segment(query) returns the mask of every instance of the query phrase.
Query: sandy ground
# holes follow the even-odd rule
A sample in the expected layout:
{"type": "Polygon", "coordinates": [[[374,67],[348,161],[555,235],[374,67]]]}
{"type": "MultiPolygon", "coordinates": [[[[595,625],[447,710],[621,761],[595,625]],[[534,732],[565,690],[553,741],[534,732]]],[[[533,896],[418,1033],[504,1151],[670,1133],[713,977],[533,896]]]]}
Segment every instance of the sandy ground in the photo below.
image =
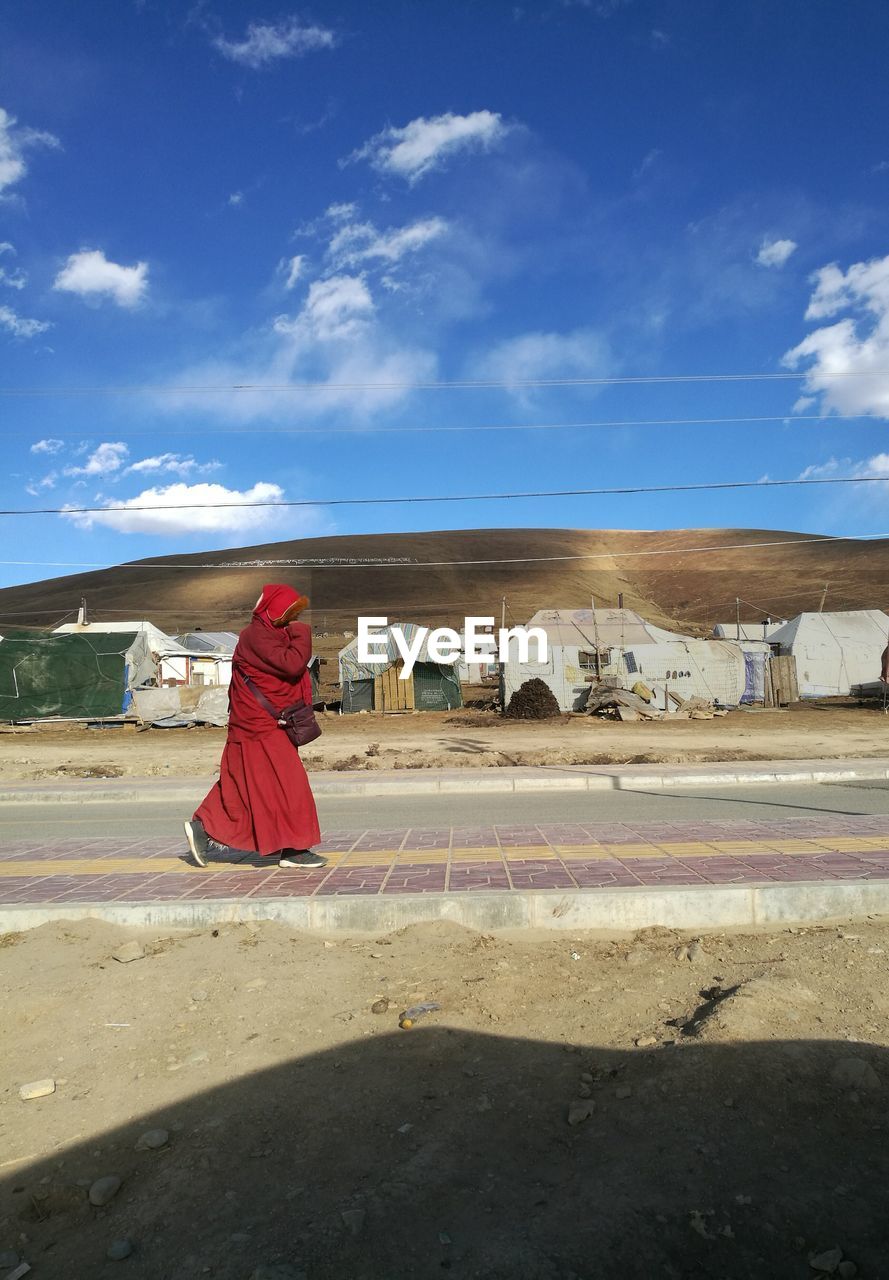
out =
{"type": "Polygon", "coordinates": [[[887,1139],[889,925],[880,924],[704,938],[687,959],[689,938],[655,929],[625,940],[532,933],[493,938],[444,924],[410,928],[387,937],[322,939],[266,924],[168,936],[83,921],[1,938],[0,1246],[30,1263],[34,1280],[126,1275],[144,1280],[271,1280],[457,1276],[517,1280],[593,1280],[600,1277],[741,1280],[814,1276],[810,1260],[837,1248],[865,1280],[887,1276],[887,1139]],[[420,999],[442,1004],[409,1032],[398,1028],[398,1013],[420,999]],[[93,1181],[112,1175],[123,1183],[106,1207],[88,1203],[93,1181]],[[20,1084],[54,1077],[54,1095],[22,1102],[20,1084]],[[145,957],[124,965],[111,957],[121,942],[139,938],[145,957]],[[124,1238],[134,1250],[125,1264],[104,1258],[111,1243],[124,1238]],[[137,1150],[141,1134],[162,1128],[159,1149],[137,1150]]]}
{"type": "MultiPolygon", "coordinates": [[[[510,721],[494,713],[465,709],[459,712],[382,716],[374,715],[322,715],[323,735],[302,754],[308,769],[384,769],[482,767],[547,764],[654,763],[885,756],[889,751],[889,721],[878,704],[861,705],[841,700],[797,705],[785,711],[752,712],[738,711],[712,721],[625,724],[579,715],[533,723],[510,721]]],[[[218,768],[225,730],[209,728],[137,730],[133,724],[101,729],[72,724],[0,729],[0,779],[133,776],[208,777],[218,768]]]]}

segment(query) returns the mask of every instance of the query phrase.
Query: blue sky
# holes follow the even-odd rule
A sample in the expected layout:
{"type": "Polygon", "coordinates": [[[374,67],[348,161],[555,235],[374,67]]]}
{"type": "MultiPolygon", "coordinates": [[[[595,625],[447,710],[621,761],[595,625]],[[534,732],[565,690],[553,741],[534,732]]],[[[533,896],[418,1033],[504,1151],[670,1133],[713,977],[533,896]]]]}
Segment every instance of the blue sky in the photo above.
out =
{"type": "Polygon", "coordinates": [[[744,0],[731,6],[714,0],[538,0],[534,3],[324,3],[308,8],[242,3],[97,0],[87,5],[11,0],[0,15],[0,387],[30,393],[0,397],[5,453],[0,506],[96,506],[96,515],[5,518],[2,559],[0,584],[65,573],[49,563],[96,564],[316,534],[506,525],[635,528],[731,526],[857,534],[889,531],[886,485],[394,507],[255,509],[244,502],[889,473],[889,77],[885,76],[889,14],[883,0],[744,0]],[[525,388],[523,380],[790,372],[799,380],[525,388]],[[258,393],[202,392],[180,388],[309,383],[324,387],[258,393]],[[702,425],[601,428],[574,423],[708,418],[702,425]],[[413,383],[483,380],[497,387],[420,389],[413,383]],[[505,431],[431,430],[484,425],[523,428],[505,431]]]}

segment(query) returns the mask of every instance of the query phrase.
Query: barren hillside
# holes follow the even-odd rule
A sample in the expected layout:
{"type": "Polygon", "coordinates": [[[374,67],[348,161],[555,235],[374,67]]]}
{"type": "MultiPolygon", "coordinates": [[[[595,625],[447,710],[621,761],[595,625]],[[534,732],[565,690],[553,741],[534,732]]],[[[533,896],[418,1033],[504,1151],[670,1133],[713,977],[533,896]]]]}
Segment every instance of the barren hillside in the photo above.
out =
{"type": "Polygon", "coordinates": [[[735,597],[743,599],[742,619],[758,620],[767,613],[784,617],[818,606],[826,583],[828,608],[884,607],[889,599],[889,540],[865,543],[808,539],[811,535],[759,530],[696,529],[659,532],[553,529],[476,530],[312,538],[221,551],[164,557],[0,590],[0,625],[53,625],[73,613],[84,596],[92,619],[150,618],[166,630],[241,627],[265,581],[284,580],[300,587],[313,600],[310,620],[317,631],[352,629],[359,612],[439,624],[461,620],[466,614],[499,614],[505,596],[509,622],[525,621],[538,607],[614,605],[622,592],[625,603],[656,621],[704,629],[735,616],[735,597]],[[395,561],[380,568],[367,561],[395,561]]]}

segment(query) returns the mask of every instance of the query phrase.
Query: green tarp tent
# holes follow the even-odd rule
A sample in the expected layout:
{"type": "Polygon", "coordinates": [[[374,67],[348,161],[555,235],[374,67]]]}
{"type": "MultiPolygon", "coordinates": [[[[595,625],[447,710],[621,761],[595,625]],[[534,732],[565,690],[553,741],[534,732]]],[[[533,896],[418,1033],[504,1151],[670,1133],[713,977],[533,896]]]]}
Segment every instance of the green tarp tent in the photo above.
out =
{"type": "Polygon", "coordinates": [[[16,631],[0,635],[0,720],[25,720],[51,717],[96,719],[122,716],[129,705],[136,667],[144,664],[145,640],[136,633],[92,634],[59,634],[16,631]]]}

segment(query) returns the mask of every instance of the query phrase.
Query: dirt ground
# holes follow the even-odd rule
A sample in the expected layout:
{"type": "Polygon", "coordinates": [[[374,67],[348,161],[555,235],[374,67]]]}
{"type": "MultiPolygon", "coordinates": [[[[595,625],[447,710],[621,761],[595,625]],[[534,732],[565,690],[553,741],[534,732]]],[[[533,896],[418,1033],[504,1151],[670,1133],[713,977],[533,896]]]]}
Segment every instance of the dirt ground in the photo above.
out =
{"type": "Polygon", "coordinates": [[[819,1257],[834,1276],[887,1277],[889,1152],[886,1089],[889,1084],[889,925],[883,923],[692,939],[658,929],[627,939],[536,933],[490,937],[442,923],[373,938],[295,934],[271,923],[167,935],[82,921],[1,938],[0,1248],[29,1262],[34,1280],[126,1275],[143,1280],[270,1280],[456,1276],[517,1280],[598,1280],[602,1277],[737,1280],[813,1277],[819,1257]],[[399,1012],[423,999],[442,1005],[408,1031],[398,1029],[399,1012]],[[123,1184],[104,1208],[88,1202],[93,1181],[112,1175],[123,1184]],[[20,1084],[54,1077],[54,1095],[22,1102],[20,1084]],[[142,942],[144,958],[119,964],[111,953],[130,938],[142,942]],[[121,1238],[133,1246],[123,1270],[105,1252],[121,1238]],[[158,1149],[137,1149],[142,1134],[162,1128],[158,1149]]]}
{"type": "MultiPolygon", "coordinates": [[[[308,770],[334,770],[484,767],[548,764],[669,763],[883,756],[889,753],[889,722],[878,703],[859,705],[849,699],[799,704],[783,711],[737,711],[717,720],[625,724],[572,714],[547,722],[516,722],[490,712],[467,709],[458,712],[397,715],[322,715],[323,736],[302,753],[308,770]]],[[[138,730],[133,724],[93,729],[77,723],[0,729],[0,778],[9,781],[72,777],[159,776],[176,777],[211,776],[218,766],[226,731],[207,727],[138,730]]]]}

